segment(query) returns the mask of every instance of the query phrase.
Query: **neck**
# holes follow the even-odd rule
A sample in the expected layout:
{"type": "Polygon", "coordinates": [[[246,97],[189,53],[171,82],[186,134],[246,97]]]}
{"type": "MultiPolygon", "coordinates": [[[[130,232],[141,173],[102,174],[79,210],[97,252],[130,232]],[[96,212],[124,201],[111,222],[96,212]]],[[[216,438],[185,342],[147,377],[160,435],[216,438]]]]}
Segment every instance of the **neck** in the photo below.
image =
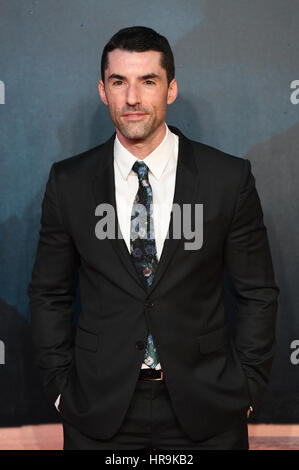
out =
{"type": "Polygon", "coordinates": [[[130,153],[136,157],[141,160],[145,158],[157,148],[163,140],[166,134],[166,126],[164,121],[156,131],[145,139],[136,140],[134,139],[129,139],[125,137],[120,133],[118,129],[116,129],[117,136],[120,142],[130,153]]]}

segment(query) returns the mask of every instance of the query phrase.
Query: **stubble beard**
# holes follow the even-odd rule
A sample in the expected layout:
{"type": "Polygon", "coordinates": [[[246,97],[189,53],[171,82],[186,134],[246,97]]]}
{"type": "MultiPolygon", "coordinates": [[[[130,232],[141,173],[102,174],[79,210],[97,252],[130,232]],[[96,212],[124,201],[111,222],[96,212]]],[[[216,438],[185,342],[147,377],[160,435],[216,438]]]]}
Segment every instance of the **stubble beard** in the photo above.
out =
{"type": "Polygon", "coordinates": [[[148,115],[149,119],[145,123],[141,122],[133,122],[124,123],[120,116],[116,116],[115,121],[116,126],[124,137],[131,140],[143,140],[145,139],[154,132],[157,126],[156,125],[154,117],[152,115],[148,115]]]}

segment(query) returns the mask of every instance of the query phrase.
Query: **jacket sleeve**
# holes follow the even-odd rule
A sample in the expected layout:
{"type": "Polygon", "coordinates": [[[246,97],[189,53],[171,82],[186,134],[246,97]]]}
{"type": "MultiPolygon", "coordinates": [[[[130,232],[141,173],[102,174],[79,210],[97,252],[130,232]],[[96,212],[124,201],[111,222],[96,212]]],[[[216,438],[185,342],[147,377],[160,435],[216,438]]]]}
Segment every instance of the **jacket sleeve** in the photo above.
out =
{"type": "Polygon", "coordinates": [[[258,406],[265,388],[268,382],[275,349],[275,331],[277,307],[277,299],[280,291],[275,282],[272,261],[266,228],[263,222],[263,214],[259,197],[255,185],[255,179],[251,172],[251,165],[249,160],[245,158],[235,211],[225,245],[225,263],[233,294],[235,298],[237,308],[235,322],[235,331],[234,342],[242,366],[247,377],[251,403],[254,409],[258,406]]]}
{"type": "Polygon", "coordinates": [[[35,353],[36,364],[40,372],[45,393],[54,404],[65,383],[68,370],[72,361],[73,353],[74,330],[73,325],[73,305],[76,295],[78,275],[78,255],[71,237],[67,232],[63,224],[61,211],[57,195],[55,179],[55,164],[53,164],[50,172],[42,205],[41,227],[40,231],[36,257],[28,290],[32,329],[32,334],[35,353]]]}

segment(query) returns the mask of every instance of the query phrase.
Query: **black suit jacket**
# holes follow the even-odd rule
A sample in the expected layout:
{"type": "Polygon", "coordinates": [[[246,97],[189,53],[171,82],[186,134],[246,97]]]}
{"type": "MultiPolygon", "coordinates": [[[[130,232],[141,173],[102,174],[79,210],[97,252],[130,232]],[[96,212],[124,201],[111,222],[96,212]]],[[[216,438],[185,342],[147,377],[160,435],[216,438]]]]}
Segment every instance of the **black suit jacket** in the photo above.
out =
{"type": "Polygon", "coordinates": [[[231,156],[211,147],[187,139],[177,128],[169,128],[179,135],[179,150],[174,200],[178,204],[203,204],[203,244],[199,250],[185,250],[184,243],[189,240],[172,238],[172,223],[162,252],[153,283],[149,289],[140,280],[123,238],[99,240],[94,233],[99,217],[95,215],[95,208],[102,203],[116,204],[113,162],[113,135],[106,143],[79,155],[54,163],[51,169],[43,202],[40,236],[31,282],[28,289],[37,362],[42,374],[46,394],[53,403],[61,392],[60,410],[62,418],[93,438],[108,439],[118,430],[124,418],[134,391],[144,356],[144,349],[149,328],[152,333],[165,375],[166,382],[175,412],[185,432],[193,439],[204,439],[228,427],[246,411],[250,404],[257,408],[267,383],[274,352],[276,310],[279,290],[275,282],[270,251],[261,206],[249,160],[231,156]],[[227,273],[236,304],[234,337],[230,335],[228,324],[229,313],[224,304],[223,272],[227,273]],[[76,327],[72,319],[79,269],[81,310],[76,327]]]}

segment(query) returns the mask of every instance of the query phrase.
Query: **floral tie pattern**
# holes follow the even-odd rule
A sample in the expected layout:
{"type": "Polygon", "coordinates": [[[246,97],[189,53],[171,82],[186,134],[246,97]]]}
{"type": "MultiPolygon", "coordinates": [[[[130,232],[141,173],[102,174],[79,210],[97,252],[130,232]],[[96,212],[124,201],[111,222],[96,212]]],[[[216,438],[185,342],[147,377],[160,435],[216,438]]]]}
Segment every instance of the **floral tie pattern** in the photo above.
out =
{"type": "MultiPolygon", "coordinates": [[[[131,238],[130,242],[131,250],[131,254],[138,273],[142,279],[146,281],[146,285],[150,286],[153,281],[155,271],[158,263],[152,214],[152,205],[153,201],[152,194],[152,189],[149,183],[148,176],[148,167],[144,162],[136,161],[132,167],[133,171],[137,173],[139,182],[139,187],[133,205],[131,216],[131,238]]],[[[148,366],[154,369],[160,361],[158,358],[151,333],[149,333],[145,352],[144,363],[148,366]]]]}

